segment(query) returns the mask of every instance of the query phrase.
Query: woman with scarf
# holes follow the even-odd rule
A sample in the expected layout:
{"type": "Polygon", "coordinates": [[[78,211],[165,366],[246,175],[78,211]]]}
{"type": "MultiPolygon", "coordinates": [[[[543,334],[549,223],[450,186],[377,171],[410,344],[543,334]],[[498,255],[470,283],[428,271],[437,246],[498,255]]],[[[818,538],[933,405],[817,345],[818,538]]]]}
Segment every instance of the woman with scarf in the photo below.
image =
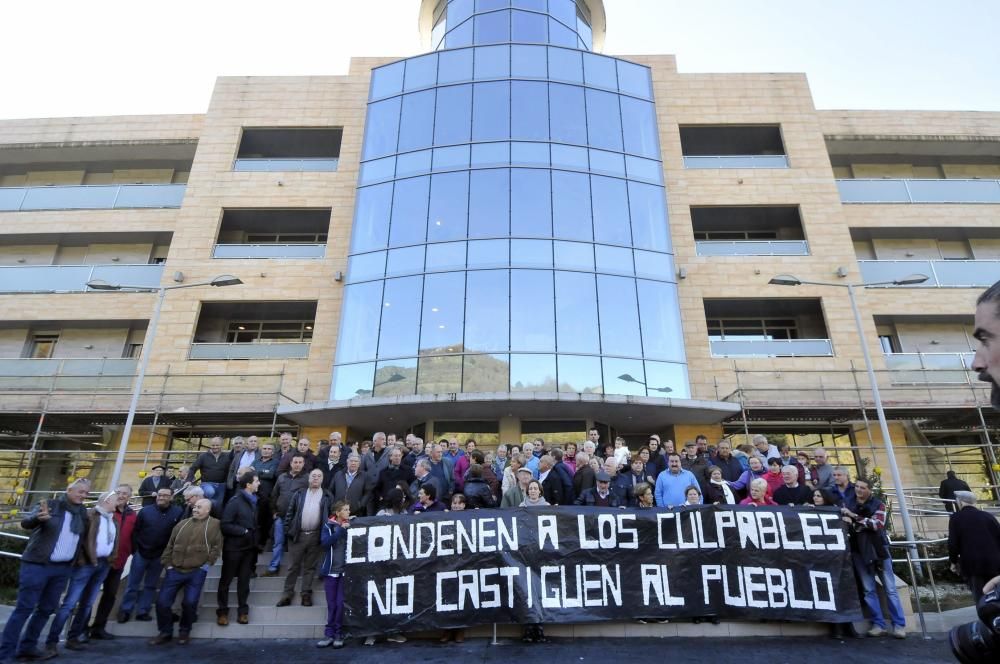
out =
{"type": "Polygon", "coordinates": [[[719,467],[715,466],[710,468],[709,477],[709,482],[705,488],[704,500],[705,504],[721,504],[732,505],[737,503],[735,495],[728,483],[722,479],[722,472],[719,467]]]}
{"type": "Polygon", "coordinates": [[[84,634],[91,610],[112,562],[116,560],[118,547],[118,530],[114,517],[118,501],[117,492],[111,491],[102,494],[94,508],[89,511],[87,532],[78,551],[68,591],[50,627],[46,644],[46,650],[55,650],[60,639],[61,633],[74,608],[76,612],[67,635],[66,648],[72,650],[84,650],[80,637],[84,634]]]}
{"type": "Polygon", "coordinates": [[[744,495],[749,489],[750,484],[754,479],[763,478],[766,472],[762,462],[758,457],[749,457],[749,469],[742,474],[738,480],[728,483],[729,487],[734,491],[734,496],[738,491],[740,495],[744,495]]]}

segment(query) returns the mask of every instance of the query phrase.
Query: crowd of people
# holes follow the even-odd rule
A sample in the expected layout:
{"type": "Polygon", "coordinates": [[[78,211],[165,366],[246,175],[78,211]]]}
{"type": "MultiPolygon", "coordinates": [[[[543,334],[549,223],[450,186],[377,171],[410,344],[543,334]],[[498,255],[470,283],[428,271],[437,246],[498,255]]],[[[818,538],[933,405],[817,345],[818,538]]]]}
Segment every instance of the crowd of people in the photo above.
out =
{"type": "MultiPolygon", "coordinates": [[[[216,614],[217,626],[230,624],[229,589],[236,581],[236,621],[244,625],[250,621],[249,592],[260,559],[265,577],[286,574],[277,606],[312,605],[316,577],[323,579],[328,621],[321,647],[345,645],[342,627],[345,534],[353,517],[459,510],[573,505],[630,509],[706,505],[838,506],[851,531],[852,560],[863,599],[873,623],[868,635],[905,637],[905,623],[892,572],[885,532],[886,508],[863,477],[851,482],[847,469],[830,464],[822,447],[793,453],[787,445],[776,446],[760,435],[734,448],[727,439],[712,446],[704,435],[679,447],[653,434],[640,449],[630,449],[622,437],[604,446],[595,428],[581,444],[549,445],[542,439],[483,451],[474,440],[442,439],[436,442],[378,432],[368,441],[345,444],[337,431],[314,450],[310,439],[283,433],[276,442],[236,436],[227,452],[219,436],[187,467],[155,467],[139,486],[140,510],[133,509],[130,485],[101,495],[91,510],[83,504],[91,488],[86,478],[75,481],[61,498],[39,502],[21,522],[32,533],[22,561],[18,603],[3,632],[0,663],[17,656],[45,659],[55,656],[64,626],[74,615],[66,636],[66,649],[81,650],[89,640],[115,638],[107,629],[127,561],[131,559],[125,590],[118,607],[117,622],[156,620],[156,635],[149,644],[188,643],[209,568],[221,558],[216,614]],[[888,599],[890,625],[884,617],[875,587],[879,576],[888,599]],[[43,627],[55,613],[44,646],[38,646],[43,627]],[[173,609],[180,594],[180,615],[173,609]]],[[[525,641],[545,641],[541,624],[525,627],[525,641]]],[[[463,630],[446,630],[440,641],[464,641],[463,630]]],[[[388,641],[405,642],[405,635],[387,634],[388,641]]]]}

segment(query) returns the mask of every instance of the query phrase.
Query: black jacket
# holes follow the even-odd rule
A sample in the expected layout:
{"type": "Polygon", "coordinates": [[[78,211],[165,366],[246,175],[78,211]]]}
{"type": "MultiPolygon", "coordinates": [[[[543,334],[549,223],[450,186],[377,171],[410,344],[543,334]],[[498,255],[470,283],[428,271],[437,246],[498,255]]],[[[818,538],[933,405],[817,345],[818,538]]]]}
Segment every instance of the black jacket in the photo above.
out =
{"type": "Polygon", "coordinates": [[[617,492],[613,491],[620,499],[623,495],[625,500],[624,504],[635,507],[637,503],[634,493],[635,486],[641,483],[647,482],[645,473],[641,473],[636,475],[630,471],[626,473],[619,473],[615,479],[615,487],[617,487],[617,492]]]}
{"type": "MultiPolygon", "coordinates": [[[[37,518],[39,511],[38,504],[21,522],[21,528],[32,531],[25,549],[22,554],[22,560],[33,563],[46,564],[50,562],[50,558],[60,535],[64,518],[73,518],[68,509],[69,504],[64,498],[47,500],[50,519],[42,521],[37,518]]],[[[79,535],[77,550],[74,554],[73,559],[77,557],[86,537],[89,521],[85,508],[81,504],[79,517],[83,530],[79,535]]]]}
{"type": "Polygon", "coordinates": [[[229,468],[232,459],[230,454],[225,452],[221,452],[217,460],[211,452],[205,452],[200,454],[194,463],[190,466],[187,479],[190,482],[194,482],[196,471],[201,471],[201,480],[205,482],[218,483],[225,483],[227,480],[229,468]]]}
{"type": "Polygon", "coordinates": [[[414,479],[414,475],[411,469],[401,465],[394,467],[390,466],[384,467],[378,474],[378,478],[374,487],[376,504],[377,508],[381,508],[388,493],[395,488],[398,482],[402,481],[408,487],[414,479]]]}
{"type": "Polygon", "coordinates": [[[971,506],[965,506],[949,518],[949,536],[948,540],[949,560],[960,565],[962,575],[967,578],[975,576],[987,579],[1000,574],[1000,525],[993,515],[971,506]]]}
{"type": "Polygon", "coordinates": [[[376,511],[372,502],[372,497],[374,482],[371,477],[366,475],[359,470],[349,488],[346,481],[347,471],[340,471],[335,474],[332,483],[332,491],[335,501],[346,500],[350,505],[351,514],[358,516],[374,515],[376,511]]]}
{"type": "Polygon", "coordinates": [[[170,535],[174,527],[182,518],[183,509],[176,505],[171,504],[166,510],[162,510],[154,504],[144,507],[140,510],[134,527],[132,531],[132,550],[147,559],[159,559],[169,541],[170,535]]]}
{"type": "Polygon", "coordinates": [[[150,505],[155,503],[155,495],[160,488],[170,488],[172,481],[165,476],[161,476],[158,483],[154,483],[155,476],[148,476],[141,482],[138,490],[138,494],[142,499],[141,503],[143,507],[150,505]]]}
{"type": "Polygon", "coordinates": [[[269,501],[278,477],[277,468],[279,461],[273,455],[269,460],[265,461],[259,457],[254,461],[253,468],[257,474],[260,481],[257,493],[258,500],[269,501]]]}
{"type": "Polygon", "coordinates": [[[468,477],[466,480],[463,493],[466,497],[466,509],[487,508],[492,508],[496,507],[496,501],[491,489],[484,479],[468,477]]]}
{"type": "Polygon", "coordinates": [[[716,457],[713,464],[721,470],[723,480],[733,482],[738,480],[744,471],[742,465],[737,458],[730,456],[727,460],[720,457],[716,457]]]}
{"type": "MultiPolygon", "coordinates": [[[[302,512],[308,487],[296,491],[289,504],[284,518],[286,542],[294,542],[298,541],[301,529],[302,512]]],[[[332,512],[333,498],[329,492],[321,488],[322,494],[320,501],[320,525],[316,530],[320,529],[327,521],[332,512]]]]}
{"type": "Polygon", "coordinates": [[[569,471],[568,467],[561,461],[553,465],[553,472],[558,473],[562,486],[563,500],[564,504],[572,504],[575,499],[576,495],[573,483],[573,476],[569,471]]]}
{"type": "Polygon", "coordinates": [[[575,495],[580,496],[585,490],[596,486],[596,475],[592,468],[588,465],[581,468],[577,468],[573,478],[574,490],[575,495]]]}
{"type": "Polygon", "coordinates": [[[564,499],[561,479],[556,471],[553,468],[542,482],[543,496],[548,503],[553,506],[564,504],[564,499]]]}
{"type": "MultiPolygon", "coordinates": [[[[576,500],[576,505],[588,506],[592,507],[597,505],[597,501],[598,497],[596,488],[591,488],[584,491],[576,500]]],[[[609,489],[609,493],[608,498],[609,502],[608,507],[617,508],[625,505],[618,494],[614,491],[609,489]]]]}
{"type": "Polygon", "coordinates": [[[276,484],[270,495],[270,501],[273,513],[283,518],[294,495],[299,489],[305,488],[308,484],[308,472],[305,471],[293,477],[289,472],[283,473],[278,477],[276,484]]]}
{"type": "Polygon", "coordinates": [[[223,546],[223,551],[242,551],[256,548],[257,509],[255,500],[248,495],[246,491],[241,489],[228,502],[225,507],[221,524],[221,528],[224,539],[223,546]]]}

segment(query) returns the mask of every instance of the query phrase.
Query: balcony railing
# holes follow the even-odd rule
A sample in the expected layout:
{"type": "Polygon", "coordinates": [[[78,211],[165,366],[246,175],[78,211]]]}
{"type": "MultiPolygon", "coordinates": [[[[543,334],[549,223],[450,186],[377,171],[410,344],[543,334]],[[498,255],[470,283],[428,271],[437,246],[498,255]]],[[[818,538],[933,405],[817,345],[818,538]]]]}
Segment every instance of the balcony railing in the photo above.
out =
{"type": "Polygon", "coordinates": [[[7,390],[27,391],[34,390],[126,390],[130,388],[136,371],[138,359],[85,358],[43,359],[13,358],[0,360],[0,391],[7,390]]]}
{"type": "Polygon", "coordinates": [[[298,258],[312,259],[313,258],[324,258],[326,245],[318,243],[312,244],[277,244],[265,243],[261,244],[216,244],[212,256],[217,259],[298,258]]]}
{"type": "Polygon", "coordinates": [[[159,288],[164,266],[160,264],[97,264],[93,265],[44,265],[0,266],[0,293],[57,293],[84,292],[88,290],[86,284],[93,280],[102,280],[110,284],[144,287],[155,289],[159,288]]]}
{"type": "Polygon", "coordinates": [[[837,182],[842,203],[1000,203],[1000,180],[968,179],[839,179],[837,182]]]}
{"type": "Polygon", "coordinates": [[[304,359],[308,357],[310,342],[275,342],[273,343],[193,343],[191,347],[190,360],[239,360],[262,359],[304,359]]]}
{"type": "Polygon", "coordinates": [[[732,241],[710,240],[700,240],[696,242],[698,256],[809,256],[808,242],[804,240],[746,240],[732,241]]]}
{"type": "Polygon", "coordinates": [[[711,349],[713,357],[818,357],[833,356],[832,342],[828,339],[795,339],[785,340],[741,339],[726,339],[724,340],[711,340],[711,349]]]}
{"type": "Polygon", "coordinates": [[[256,172],[297,171],[337,171],[339,164],[339,158],[237,158],[234,163],[233,171],[256,172]]]}
{"type": "Polygon", "coordinates": [[[81,185],[26,187],[0,187],[0,211],[19,211],[77,209],[180,208],[186,188],[186,184],[131,184],[127,185],[81,185]]]}
{"type": "MultiPolygon", "coordinates": [[[[906,287],[940,287],[944,288],[987,287],[1000,280],[1000,260],[861,260],[859,263],[863,280],[867,282],[887,282],[920,273],[929,277],[927,281],[921,284],[911,285],[906,287]]],[[[886,287],[894,287],[890,284],[886,287]]]]}
{"type": "Polygon", "coordinates": [[[743,168],[764,168],[768,169],[779,168],[789,168],[787,155],[717,155],[707,156],[699,155],[697,156],[684,156],[684,166],[688,169],[720,169],[743,168]]]}
{"type": "Polygon", "coordinates": [[[892,353],[884,356],[893,384],[966,384],[977,380],[971,370],[974,353],[892,353]]]}

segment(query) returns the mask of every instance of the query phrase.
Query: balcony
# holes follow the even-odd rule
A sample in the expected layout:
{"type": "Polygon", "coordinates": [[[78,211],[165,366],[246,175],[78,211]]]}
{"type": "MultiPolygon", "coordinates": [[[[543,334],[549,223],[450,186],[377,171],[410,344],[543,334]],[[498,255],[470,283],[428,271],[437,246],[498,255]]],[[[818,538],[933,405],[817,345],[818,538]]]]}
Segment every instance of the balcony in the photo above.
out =
{"type": "Polygon", "coordinates": [[[757,357],[830,357],[834,355],[831,341],[827,339],[731,339],[722,340],[714,339],[710,341],[712,357],[732,358],[757,357]]]}
{"type": "Polygon", "coordinates": [[[702,256],[809,256],[809,243],[804,240],[742,240],[732,241],[710,240],[696,240],[697,255],[702,256]]]}
{"type": "Polygon", "coordinates": [[[131,184],[127,185],[80,185],[29,187],[0,187],[0,211],[68,210],[73,209],[132,209],[155,208],[180,208],[187,185],[181,184],[131,184]]]}
{"type": "Polygon", "coordinates": [[[296,171],[302,172],[309,171],[337,171],[340,159],[333,158],[237,158],[234,163],[233,171],[254,172],[296,171]]]}
{"type": "Polygon", "coordinates": [[[724,169],[747,168],[770,169],[784,169],[789,168],[789,163],[786,155],[699,155],[697,156],[684,156],[684,167],[688,169],[724,169]]]}
{"type": "MultiPolygon", "coordinates": [[[[953,288],[988,287],[1000,279],[1000,260],[859,260],[859,264],[864,282],[889,282],[916,274],[922,274],[929,277],[927,281],[921,284],[906,286],[919,288],[924,287],[953,288]]],[[[895,287],[890,283],[884,287],[895,287]]]]}
{"type": "Polygon", "coordinates": [[[272,342],[270,343],[192,343],[190,354],[190,360],[240,360],[263,359],[307,359],[310,346],[310,342],[272,342]]]}
{"type": "Polygon", "coordinates": [[[714,126],[680,126],[680,135],[685,168],[700,169],[762,168],[768,169],[789,167],[779,126],[773,125],[722,125],[714,126]]]}
{"type": "Polygon", "coordinates": [[[58,359],[36,359],[15,358],[11,359],[0,359],[0,391],[9,390],[25,391],[88,390],[126,390],[131,388],[138,360],[134,359],[119,359],[97,358],[76,359],[72,358],[58,359]]]}
{"type": "Polygon", "coordinates": [[[318,128],[244,128],[237,156],[233,166],[234,171],[263,171],[267,172],[282,171],[337,171],[342,135],[342,128],[318,128]]]}
{"type": "Polygon", "coordinates": [[[153,289],[159,288],[164,268],[162,264],[123,265],[119,264],[97,264],[95,265],[46,265],[0,266],[0,293],[67,293],[88,291],[86,284],[91,281],[99,279],[111,284],[122,284],[153,289]]]}
{"type": "Polygon", "coordinates": [[[971,371],[974,352],[966,353],[891,353],[884,356],[893,384],[900,385],[925,384],[968,384],[977,380],[971,371]]]}
{"type": "Polygon", "coordinates": [[[263,244],[217,244],[213,251],[213,258],[220,259],[312,259],[324,257],[326,245],[317,243],[289,244],[277,244],[265,243],[263,244]]]}
{"type": "Polygon", "coordinates": [[[842,203],[897,204],[923,203],[950,204],[993,204],[1000,203],[1000,180],[968,179],[837,179],[842,203]]]}

